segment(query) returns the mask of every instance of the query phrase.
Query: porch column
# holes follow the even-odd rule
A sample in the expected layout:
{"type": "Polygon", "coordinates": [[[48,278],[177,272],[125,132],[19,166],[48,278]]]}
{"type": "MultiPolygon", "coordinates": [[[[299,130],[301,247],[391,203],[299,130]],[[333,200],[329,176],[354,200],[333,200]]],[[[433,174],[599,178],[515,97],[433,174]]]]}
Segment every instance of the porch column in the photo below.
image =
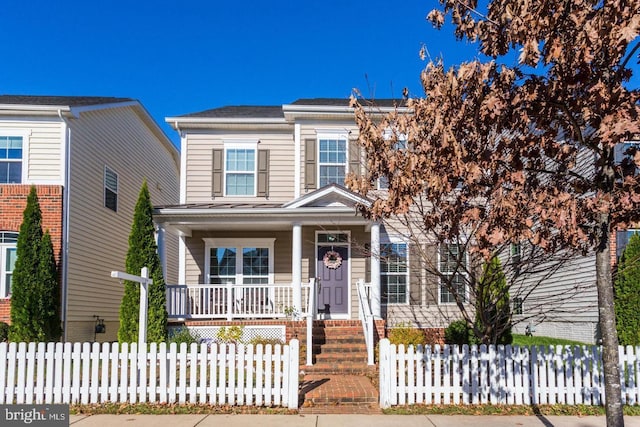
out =
{"type": "Polygon", "coordinates": [[[372,313],[375,318],[381,318],[381,295],[380,272],[380,224],[376,222],[372,224],[370,233],[371,259],[370,263],[371,267],[371,307],[372,313]]]}
{"type": "Polygon", "coordinates": [[[158,255],[160,259],[163,275],[166,281],[167,266],[166,265],[166,252],[165,233],[165,229],[164,224],[158,224],[156,230],[156,239],[157,249],[158,255]]]}
{"type": "Polygon", "coordinates": [[[300,223],[294,223],[292,231],[292,273],[293,295],[293,302],[294,306],[299,313],[302,309],[301,285],[302,281],[302,228],[300,223]]]}

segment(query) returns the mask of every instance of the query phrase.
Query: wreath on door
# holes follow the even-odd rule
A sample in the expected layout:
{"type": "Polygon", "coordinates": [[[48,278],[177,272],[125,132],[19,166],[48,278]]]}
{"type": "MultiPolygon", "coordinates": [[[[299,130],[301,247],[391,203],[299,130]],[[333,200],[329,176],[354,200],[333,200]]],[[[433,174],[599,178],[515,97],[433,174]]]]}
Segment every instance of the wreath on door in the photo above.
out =
{"type": "Polygon", "coordinates": [[[342,259],[341,255],[337,252],[333,250],[332,250],[325,252],[323,259],[324,266],[330,269],[336,269],[340,267],[342,263],[342,259]]]}

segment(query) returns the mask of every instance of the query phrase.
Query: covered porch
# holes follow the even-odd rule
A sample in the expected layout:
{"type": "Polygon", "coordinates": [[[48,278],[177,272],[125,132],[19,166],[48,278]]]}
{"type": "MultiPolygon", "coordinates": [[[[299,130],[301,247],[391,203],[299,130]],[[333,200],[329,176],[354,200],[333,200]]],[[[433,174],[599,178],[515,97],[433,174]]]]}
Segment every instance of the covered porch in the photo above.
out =
{"type": "Polygon", "coordinates": [[[361,315],[356,284],[367,282],[366,295],[374,317],[380,318],[380,225],[358,215],[356,206],[369,201],[337,185],[330,185],[285,204],[256,203],[252,204],[213,203],[205,205],[182,205],[157,208],[153,218],[157,225],[159,252],[165,266],[163,237],[166,230],[178,231],[179,237],[179,284],[167,284],[167,307],[170,320],[179,321],[200,320],[289,319],[309,316],[314,319],[359,319],[361,315]],[[311,295],[316,296],[317,308],[310,308],[311,295]]]}

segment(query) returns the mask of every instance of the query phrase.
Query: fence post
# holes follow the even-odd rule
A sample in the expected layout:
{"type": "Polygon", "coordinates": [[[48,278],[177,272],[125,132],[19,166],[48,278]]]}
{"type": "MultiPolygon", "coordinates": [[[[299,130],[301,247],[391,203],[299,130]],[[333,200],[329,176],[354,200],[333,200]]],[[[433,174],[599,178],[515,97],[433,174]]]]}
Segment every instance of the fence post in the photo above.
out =
{"type": "Polygon", "coordinates": [[[299,342],[296,338],[290,341],[289,361],[287,361],[290,367],[289,372],[289,377],[287,380],[289,385],[288,390],[288,399],[287,403],[289,409],[298,409],[299,370],[299,342]]]}
{"type": "Polygon", "coordinates": [[[390,407],[390,402],[391,398],[390,394],[391,390],[390,379],[391,381],[391,375],[396,375],[396,372],[391,373],[390,354],[390,341],[386,338],[379,341],[379,385],[380,393],[379,397],[380,401],[379,403],[381,408],[386,408],[390,407]]]}
{"type": "Polygon", "coordinates": [[[226,299],[227,305],[226,303],[227,309],[227,321],[231,321],[232,319],[233,305],[233,297],[232,293],[233,289],[232,284],[229,280],[226,285],[226,299]]]}

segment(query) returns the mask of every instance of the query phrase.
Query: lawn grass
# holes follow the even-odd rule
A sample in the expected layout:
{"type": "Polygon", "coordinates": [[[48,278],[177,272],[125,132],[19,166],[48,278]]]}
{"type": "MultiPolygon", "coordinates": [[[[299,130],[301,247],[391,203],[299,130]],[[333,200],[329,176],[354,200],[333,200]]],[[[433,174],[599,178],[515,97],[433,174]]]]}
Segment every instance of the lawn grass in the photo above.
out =
{"type": "Polygon", "coordinates": [[[538,346],[561,345],[589,345],[582,342],[563,339],[549,337],[539,336],[529,336],[523,335],[513,334],[513,340],[512,345],[525,346],[538,346]]]}

